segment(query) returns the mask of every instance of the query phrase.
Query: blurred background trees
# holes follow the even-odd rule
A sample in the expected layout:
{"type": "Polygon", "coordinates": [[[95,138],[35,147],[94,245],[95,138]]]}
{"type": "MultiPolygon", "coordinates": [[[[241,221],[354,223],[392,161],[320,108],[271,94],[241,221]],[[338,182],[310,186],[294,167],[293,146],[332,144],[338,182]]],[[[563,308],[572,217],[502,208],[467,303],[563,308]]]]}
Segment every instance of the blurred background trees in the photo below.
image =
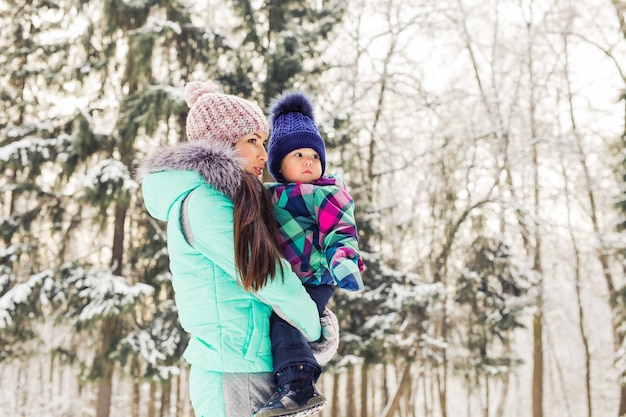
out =
{"type": "Polygon", "coordinates": [[[81,0],[19,2],[1,3],[0,159],[2,203],[0,258],[0,360],[2,367],[0,410],[9,415],[191,416],[186,391],[186,366],[180,357],[187,341],[177,322],[165,245],[165,226],[147,216],[134,175],[138,161],[158,145],[184,140],[185,105],[181,90],[188,80],[214,79],[227,92],[255,100],[264,108],[280,90],[301,87],[314,98],[316,116],[328,145],[328,171],[342,173],[356,201],[361,244],[367,266],[365,293],[338,292],[332,304],[343,326],[340,352],[322,376],[321,387],[331,401],[322,416],[540,416],[557,413],[585,417],[626,414],[624,327],[624,160],[625,2],[423,0],[415,4],[392,0],[226,2],[81,0]]]}

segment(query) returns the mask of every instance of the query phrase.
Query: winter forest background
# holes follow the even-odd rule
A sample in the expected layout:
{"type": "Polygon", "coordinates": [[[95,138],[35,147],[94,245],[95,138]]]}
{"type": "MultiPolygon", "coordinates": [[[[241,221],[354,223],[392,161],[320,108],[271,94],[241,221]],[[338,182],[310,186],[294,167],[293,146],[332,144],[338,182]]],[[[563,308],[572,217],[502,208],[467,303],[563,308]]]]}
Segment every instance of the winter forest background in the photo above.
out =
{"type": "Polygon", "coordinates": [[[266,109],[270,99],[285,88],[304,88],[314,99],[318,123],[328,143],[328,171],[343,174],[355,199],[364,255],[366,292],[356,295],[339,291],[332,305],[342,324],[340,352],[326,369],[319,387],[331,400],[322,417],[401,417],[605,417],[626,415],[626,290],[625,269],[626,243],[626,0],[203,0],[0,0],[0,207],[0,416],[192,417],[186,383],[188,369],[180,356],[187,340],[176,322],[165,243],[165,226],[147,216],[134,174],[138,161],[158,145],[184,140],[185,105],[181,89],[188,80],[214,79],[228,92],[258,101],[266,109]]]}

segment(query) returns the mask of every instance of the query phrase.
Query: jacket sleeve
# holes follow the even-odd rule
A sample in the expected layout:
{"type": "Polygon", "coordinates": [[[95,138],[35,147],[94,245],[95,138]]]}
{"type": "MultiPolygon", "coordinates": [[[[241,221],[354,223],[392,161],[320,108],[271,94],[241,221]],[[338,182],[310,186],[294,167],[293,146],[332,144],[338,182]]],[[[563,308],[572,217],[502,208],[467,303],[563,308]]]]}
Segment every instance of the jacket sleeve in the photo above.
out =
{"type": "Polygon", "coordinates": [[[306,291],[299,278],[292,270],[290,264],[285,260],[281,258],[282,270],[282,274],[280,266],[277,266],[277,276],[255,294],[259,299],[267,304],[271,305],[275,313],[293,326],[301,331],[309,342],[317,341],[321,336],[321,328],[317,306],[306,291]]]}
{"type": "Polygon", "coordinates": [[[344,276],[333,274],[338,285],[342,288],[353,290],[363,290],[363,283],[359,273],[364,270],[364,264],[359,252],[358,237],[354,212],[354,201],[344,186],[324,186],[316,188],[313,205],[316,209],[316,216],[321,236],[324,236],[322,248],[326,256],[328,264],[332,270],[338,263],[346,261],[342,258],[348,258],[355,264],[353,270],[358,273],[352,274],[348,273],[344,276]]]}
{"type": "MultiPolygon", "coordinates": [[[[238,275],[235,264],[233,234],[233,203],[223,195],[207,186],[203,186],[195,190],[189,198],[188,210],[190,226],[193,234],[193,246],[214,262],[217,266],[228,274],[233,280],[237,280],[238,275]]],[[[321,334],[319,315],[316,304],[310,297],[287,261],[281,260],[275,277],[256,293],[251,291],[250,294],[269,306],[284,319],[302,332],[309,341],[315,341],[319,339],[321,334]]]]}

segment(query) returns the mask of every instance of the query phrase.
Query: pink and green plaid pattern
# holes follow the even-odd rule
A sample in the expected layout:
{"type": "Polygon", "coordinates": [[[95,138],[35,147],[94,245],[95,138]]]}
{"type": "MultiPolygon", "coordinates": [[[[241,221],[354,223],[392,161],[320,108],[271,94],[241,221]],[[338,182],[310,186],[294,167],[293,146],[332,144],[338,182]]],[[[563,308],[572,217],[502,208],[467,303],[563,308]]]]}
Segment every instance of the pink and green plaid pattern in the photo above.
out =
{"type": "Polygon", "coordinates": [[[299,276],[303,283],[315,285],[326,284],[332,285],[336,284],[343,289],[352,290],[362,289],[363,285],[360,274],[334,277],[331,271],[334,265],[342,258],[348,258],[355,262],[359,271],[363,271],[363,262],[359,254],[357,231],[354,215],[354,203],[340,177],[327,175],[311,184],[293,183],[266,183],[265,187],[269,190],[274,206],[274,212],[279,228],[279,240],[284,257],[291,263],[293,269],[299,276]]]}

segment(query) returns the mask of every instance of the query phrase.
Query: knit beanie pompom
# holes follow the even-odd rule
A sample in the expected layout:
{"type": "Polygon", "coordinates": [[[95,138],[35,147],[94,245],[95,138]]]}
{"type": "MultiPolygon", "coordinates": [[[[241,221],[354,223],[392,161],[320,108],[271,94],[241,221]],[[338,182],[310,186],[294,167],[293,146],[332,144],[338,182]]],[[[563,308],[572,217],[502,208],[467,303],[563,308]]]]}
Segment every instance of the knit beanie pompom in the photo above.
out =
{"type": "Polygon", "coordinates": [[[271,125],[281,115],[293,112],[297,112],[309,118],[314,122],[314,112],[313,107],[307,96],[303,93],[298,91],[284,94],[278,97],[272,104],[270,108],[270,119],[271,125]]]}
{"type": "Polygon", "coordinates": [[[185,100],[189,108],[190,108],[195,104],[199,97],[205,94],[215,94],[219,93],[219,86],[212,81],[208,80],[203,82],[201,81],[192,81],[187,84],[184,91],[185,96],[185,100]]]}
{"type": "Polygon", "coordinates": [[[320,157],[323,175],[325,168],[325,145],[315,123],[313,107],[307,95],[299,91],[288,91],[275,98],[270,105],[270,121],[272,128],[268,149],[268,170],[277,182],[286,182],[280,170],[283,158],[295,149],[308,148],[314,149],[320,157]]]}
{"type": "Polygon", "coordinates": [[[268,133],[269,126],[265,116],[257,104],[237,96],[221,93],[217,84],[210,81],[192,81],[185,86],[184,97],[190,109],[187,116],[186,127],[187,138],[191,141],[219,142],[232,144],[246,136],[258,132],[268,133]]]}

